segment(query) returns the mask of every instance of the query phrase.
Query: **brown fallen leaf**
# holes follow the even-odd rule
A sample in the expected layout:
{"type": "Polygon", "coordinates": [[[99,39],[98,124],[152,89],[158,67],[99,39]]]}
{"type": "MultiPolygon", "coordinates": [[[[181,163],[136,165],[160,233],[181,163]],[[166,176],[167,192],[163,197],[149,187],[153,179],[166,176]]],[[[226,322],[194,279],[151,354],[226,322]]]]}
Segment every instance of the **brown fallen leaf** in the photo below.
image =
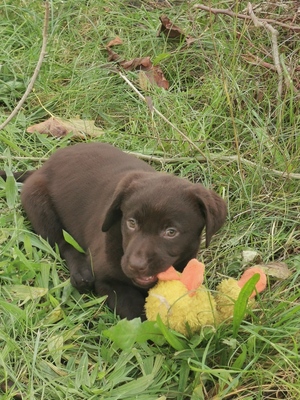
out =
{"type": "Polygon", "coordinates": [[[161,22],[161,25],[158,32],[157,36],[159,36],[162,31],[168,38],[181,38],[186,36],[182,29],[173,23],[171,21],[166,15],[161,15],[159,18],[161,22]]]}
{"type": "Polygon", "coordinates": [[[185,40],[188,48],[191,44],[192,44],[198,40],[200,39],[194,38],[191,36],[187,36],[185,40]]]}
{"type": "Polygon", "coordinates": [[[161,69],[158,65],[154,66],[151,61],[150,57],[135,58],[131,60],[121,60],[121,57],[114,51],[110,48],[123,43],[119,36],[109,42],[106,46],[109,55],[108,60],[117,62],[123,69],[128,70],[139,70],[144,72],[139,78],[143,90],[147,90],[147,84],[146,80],[150,82],[152,85],[156,85],[163,88],[167,90],[169,88],[169,84],[164,75],[161,69]]]}
{"type": "Polygon", "coordinates": [[[134,70],[136,69],[147,70],[151,69],[152,65],[152,63],[150,59],[150,57],[144,57],[140,58],[136,58],[128,61],[123,61],[119,63],[125,70],[134,70]]]}
{"type": "Polygon", "coordinates": [[[118,36],[116,36],[116,38],[110,41],[106,46],[106,47],[110,47],[108,48],[118,45],[123,44],[123,43],[122,39],[118,36]]]}
{"type": "Polygon", "coordinates": [[[152,66],[149,70],[144,71],[150,82],[150,83],[155,84],[160,87],[164,88],[166,90],[170,89],[169,88],[169,83],[165,77],[162,70],[161,69],[157,64],[156,66],[152,66]]]}
{"type": "Polygon", "coordinates": [[[82,120],[78,118],[71,119],[67,120],[56,117],[51,117],[46,120],[40,123],[31,126],[27,128],[27,133],[32,133],[37,132],[41,134],[46,134],[50,136],[59,137],[65,136],[70,133],[73,133],[73,137],[83,138],[87,137],[96,137],[102,135],[104,132],[99,128],[94,125],[94,121],[90,120],[82,120]]]}
{"type": "Polygon", "coordinates": [[[283,262],[270,262],[270,263],[258,265],[265,273],[266,275],[279,279],[284,280],[282,279],[287,279],[292,273],[288,268],[287,264],[283,262]]]}
{"type": "Polygon", "coordinates": [[[120,57],[117,53],[113,51],[107,46],[107,50],[109,54],[109,61],[114,61],[125,70],[136,70],[143,71],[144,73],[140,80],[143,81],[143,90],[147,89],[146,88],[146,83],[142,80],[146,77],[152,85],[155,85],[164,88],[166,91],[169,87],[169,83],[165,77],[161,68],[157,65],[154,66],[151,61],[150,57],[145,57],[135,58],[131,60],[124,60],[120,61],[120,57]]]}
{"type": "Polygon", "coordinates": [[[28,127],[26,131],[29,133],[32,133],[37,132],[41,134],[45,134],[57,137],[61,137],[67,135],[68,131],[65,125],[59,120],[53,117],[50,117],[50,118],[40,123],[28,127]]]}
{"type": "Polygon", "coordinates": [[[121,57],[109,47],[105,48],[107,49],[109,55],[108,57],[108,61],[115,61],[117,62],[121,60],[121,57]]]}
{"type": "Polygon", "coordinates": [[[156,84],[157,86],[162,87],[167,90],[169,88],[169,84],[165,77],[161,69],[158,65],[154,66],[151,61],[150,57],[145,57],[141,58],[137,58],[128,61],[120,62],[120,66],[121,66],[126,70],[138,70],[143,71],[146,76],[151,84],[154,85],[156,84]]]}
{"type": "Polygon", "coordinates": [[[161,22],[161,25],[157,34],[158,37],[162,31],[167,37],[168,38],[177,39],[181,39],[185,38],[185,39],[187,46],[189,46],[197,40],[191,36],[190,35],[186,35],[183,30],[172,22],[166,15],[163,15],[159,17],[159,18],[161,22]]]}

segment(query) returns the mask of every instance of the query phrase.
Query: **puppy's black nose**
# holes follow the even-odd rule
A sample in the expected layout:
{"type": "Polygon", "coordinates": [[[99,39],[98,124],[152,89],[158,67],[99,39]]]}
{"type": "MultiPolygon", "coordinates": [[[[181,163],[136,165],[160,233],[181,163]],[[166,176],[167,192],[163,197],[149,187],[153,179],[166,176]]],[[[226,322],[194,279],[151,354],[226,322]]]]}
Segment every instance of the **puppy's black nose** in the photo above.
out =
{"type": "Polygon", "coordinates": [[[147,260],[143,257],[136,255],[131,255],[128,261],[129,261],[129,268],[131,272],[134,272],[139,274],[143,274],[147,272],[148,266],[147,260]]]}

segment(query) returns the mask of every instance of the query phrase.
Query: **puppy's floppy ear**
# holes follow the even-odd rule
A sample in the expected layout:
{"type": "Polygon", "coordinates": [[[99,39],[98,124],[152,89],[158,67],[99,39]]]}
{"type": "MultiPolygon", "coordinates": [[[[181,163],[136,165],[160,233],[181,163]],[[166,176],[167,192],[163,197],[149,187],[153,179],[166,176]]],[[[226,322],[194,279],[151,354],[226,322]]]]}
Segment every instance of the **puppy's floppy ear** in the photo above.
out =
{"type": "Polygon", "coordinates": [[[193,194],[196,198],[201,210],[204,214],[206,227],[206,247],[208,247],[212,237],[222,226],[226,220],[227,212],[227,207],[226,203],[218,194],[211,190],[207,189],[200,184],[194,184],[192,190],[193,194]]]}
{"type": "Polygon", "coordinates": [[[111,203],[108,208],[106,214],[102,227],[102,232],[107,232],[111,228],[114,223],[122,217],[121,205],[125,197],[132,193],[136,188],[138,181],[145,175],[141,173],[131,172],[124,176],[118,184],[113,195],[111,203]]]}

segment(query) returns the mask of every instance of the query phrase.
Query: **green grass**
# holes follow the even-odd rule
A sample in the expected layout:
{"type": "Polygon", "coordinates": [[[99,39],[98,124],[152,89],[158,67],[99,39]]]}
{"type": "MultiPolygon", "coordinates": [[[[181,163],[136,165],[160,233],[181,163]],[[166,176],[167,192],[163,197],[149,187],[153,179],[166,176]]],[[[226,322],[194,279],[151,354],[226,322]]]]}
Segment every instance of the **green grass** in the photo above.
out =
{"type": "MultiPolygon", "coordinates": [[[[0,183],[0,381],[10,387],[0,397],[12,400],[14,395],[22,393],[24,399],[49,400],[74,399],[207,400],[231,399],[259,400],[300,398],[300,359],[299,355],[300,327],[300,222],[300,157],[299,62],[299,37],[292,31],[277,26],[279,51],[296,90],[285,85],[281,98],[277,99],[278,76],[273,70],[246,62],[250,53],[273,65],[270,34],[263,28],[254,28],[253,23],[220,15],[216,17],[192,8],[198,1],[176,1],[171,8],[163,7],[164,2],[144,1],[55,1],[51,3],[51,15],[46,56],[34,88],[17,117],[0,132],[1,169],[20,170],[35,168],[56,149],[71,144],[72,138],[57,139],[26,133],[26,128],[48,117],[50,113],[59,117],[92,119],[106,132],[96,140],[112,143],[125,150],[161,157],[155,168],[200,182],[220,193],[228,203],[228,221],[207,249],[202,248],[199,257],[207,265],[207,282],[212,288],[225,276],[238,277],[245,266],[241,254],[244,249],[257,251],[262,262],[285,261],[293,274],[282,281],[270,276],[267,290],[261,295],[257,308],[241,324],[236,337],[230,324],[213,331],[207,328],[191,338],[184,338],[162,327],[121,321],[106,308],[103,299],[79,295],[70,285],[66,268],[57,251],[32,233],[20,206],[19,189],[12,180],[0,183]],[[117,35],[122,38],[123,44],[114,49],[125,59],[148,56],[159,63],[170,83],[169,91],[151,86],[145,93],[140,87],[137,72],[125,72],[128,78],[178,130],[168,124],[156,114],[151,115],[147,106],[116,72],[116,65],[107,61],[106,43],[117,35]],[[162,12],[196,40],[191,46],[156,35],[162,12]],[[294,174],[289,177],[277,175],[274,170],[294,174]],[[196,147],[207,157],[206,161],[197,159],[200,155],[196,147]],[[195,146],[187,142],[178,129],[191,139],[195,146]]],[[[8,116],[24,93],[39,57],[44,8],[39,0],[4,0],[0,6],[0,123],[8,116]]],[[[257,15],[275,19],[296,16],[297,2],[276,3],[255,1],[257,15]]],[[[212,0],[204,3],[217,8],[231,7],[233,2],[212,0]]],[[[242,0],[233,9],[241,14],[248,4],[242,0]]]]}

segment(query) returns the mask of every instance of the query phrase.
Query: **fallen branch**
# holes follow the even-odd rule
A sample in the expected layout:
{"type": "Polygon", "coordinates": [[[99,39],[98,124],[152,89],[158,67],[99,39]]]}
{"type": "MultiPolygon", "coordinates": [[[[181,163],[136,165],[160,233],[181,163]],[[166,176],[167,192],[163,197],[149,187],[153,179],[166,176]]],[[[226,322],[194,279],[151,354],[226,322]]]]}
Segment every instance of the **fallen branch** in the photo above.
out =
{"type": "MultiPolygon", "coordinates": [[[[229,9],[222,9],[212,8],[201,4],[197,4],[192,8],[199,9],[209,12],[215,15],[217,14],[221,14],[229,16],[233,18],[237,18],[247,20],[252,20],[251,16],[243,14],[236,13],[229,9]]],[[[300,26],[287,24],[283,23],[282,22],[266,18],[268,19],[259,19],[263,22],[269,23],[275,25],[276,25],[292,30],[296,32],[300,32],[300,26]]]]}
{"type": "Polygon", "coordinates": [[[271,25],[265,20],[259,19],[254,13],[253,8],[251,3],[249,1],[248,6],[248,11],[251,18],[253,22],[255,27],[263,27],[267,29],[271,34],[272,42],[272,51],[274,63],[278,76],[278,83],[277,92],[278,98],[281,98],[282,94],[283,78],[283,74],[280,62],[279,56],[278,43],[277,41],[278,31],[271,25]]]}
{"type": "Polygon", "coordinates": [[[15,108],[5,121],[0,125],[0,130],[3,130],[6,125],[15,117],[22,107],[26,100],[29,94],[32,90],[35,82],[39,73],[42,63],[46,53],[47,38],[48,34],[49,16],[50,13],[49,8],[49,1],[45,1],[45,13],[44,17],[43,36],[43,40],[40,55],[35,69],[31,79],[25,92],[19,102],[15,108]]]}
{"type": "MultiPolygon", "coordinates": [[[[147,161],[151,161],[162,164],[189,162],[195,161],[202,162],[206,162],[208,159],[200,156],[190,157],[166,158],[157,157],[149,155],[144,155],[139,153],[133,152],[128,152],[134,155],[139,158],[147,161]]],[[[229,156],[220,155],[214,154],[210,154],[208,158],[212,161],[219,161],[231,163],[234,162],[238,163],[240,162],[243,164],[258,168],[258,165],[254,162],[251,161],[244,158],[241,158],[235,155],[229,156]]],[[[272,175],[279,176],[285,178],[300,179],[300,173],[289,173],[280,171],[275,169],[271,169],[264,166],[260,166],[259,168],[268,173],[272,175]]]]}
{"type": "Polygon", "coordinates": [[[260,66],[271,70],[276,72],[276,68],[275,65],[270,63],[266,62],[257,56],[247,52],[247,54],[243,55],[241,55],[242,59],[243,59],[247,62],[252,65],[260,66]]]}
{"type": "MultiPolygon", "coordinates": [[[[258,166],[255,162],[248,160],[244,158],[240,158],[235,155],[230,156],[214,154],[211,154],[207,157],[203,156],[187,157],[172,157],[167,158],[143,154],[135,152],[128,152],[126,153],[131,154],[143,160],[156,163],[163,165],[168,164],[191,162],[197,161],[201,163],[207,162],[207,158],[212,161],[231,163],[239,163],[253,167],[259,168],[263,171],[272,175],[278,176],[282,178],[300,180],[300,173],[290,173],[281,171],[263,166],[258,166]]],[[[0,156],[0,160],[6,160],[8,159],[20,161],[45,162],[49,158],[39,157],[1,156],[0,156]]]]}

